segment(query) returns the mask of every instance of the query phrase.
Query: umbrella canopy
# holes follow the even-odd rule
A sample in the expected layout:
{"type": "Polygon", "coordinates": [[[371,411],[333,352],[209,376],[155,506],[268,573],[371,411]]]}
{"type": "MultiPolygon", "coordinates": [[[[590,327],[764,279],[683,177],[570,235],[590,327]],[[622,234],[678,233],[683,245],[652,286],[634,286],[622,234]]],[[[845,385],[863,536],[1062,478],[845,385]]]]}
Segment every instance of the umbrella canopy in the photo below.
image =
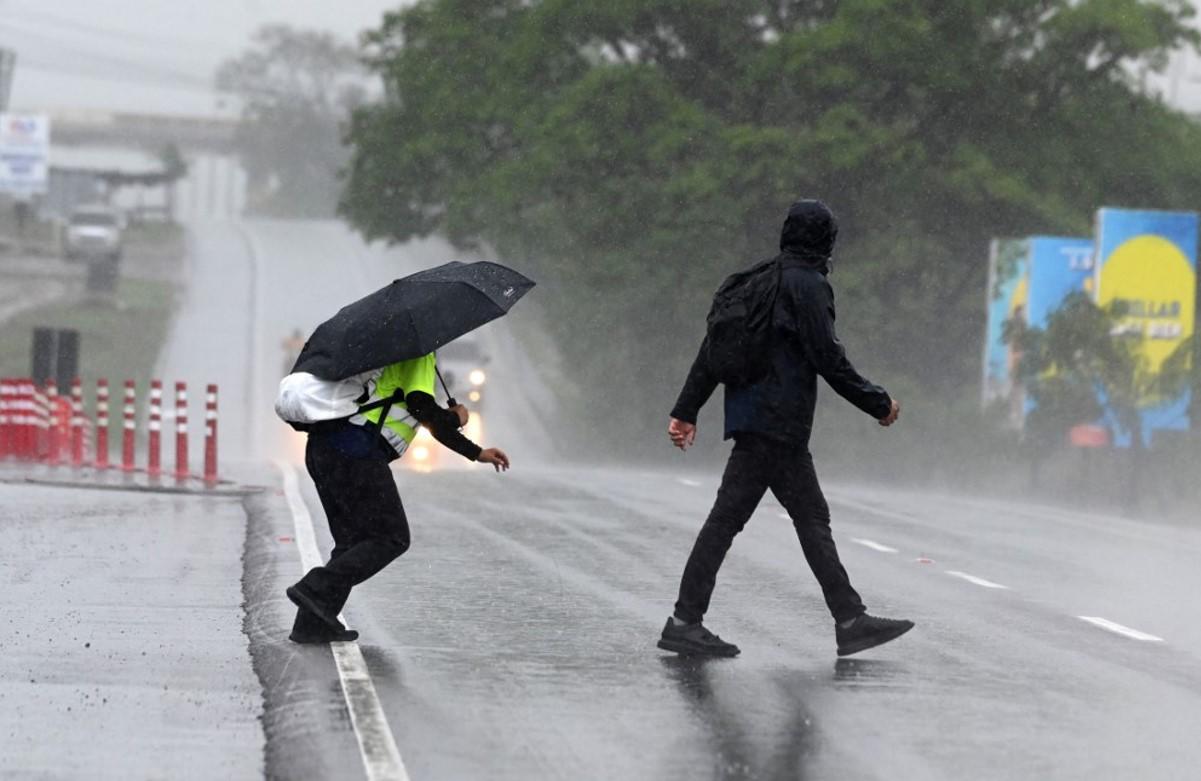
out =
{"type": "Polygon", "coordinates": [[[535,283],[514,270],[493,262],[464,263],[455,261],[396,280],[384,288],[342,308],[336,315],[318,326],[303,348],[291,372],[307,372],[326,380],[339,380],[397,362],[426,355],[453,340],[505,314],[535,283]]]}

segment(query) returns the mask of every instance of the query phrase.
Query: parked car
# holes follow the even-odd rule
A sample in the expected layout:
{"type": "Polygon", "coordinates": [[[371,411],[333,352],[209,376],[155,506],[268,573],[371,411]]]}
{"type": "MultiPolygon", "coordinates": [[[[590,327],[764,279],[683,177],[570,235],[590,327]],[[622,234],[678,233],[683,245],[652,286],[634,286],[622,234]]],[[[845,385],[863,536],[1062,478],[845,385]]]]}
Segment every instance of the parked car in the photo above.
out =
{"type": "Polygon", "coordinates": [[[118,261],[122,255],[124,220],[122,214],[114,208],[102,204],[77,207],[70,216],[64,231],[63,249],[66,260],[91,262],[101,260],[118,261]]]}

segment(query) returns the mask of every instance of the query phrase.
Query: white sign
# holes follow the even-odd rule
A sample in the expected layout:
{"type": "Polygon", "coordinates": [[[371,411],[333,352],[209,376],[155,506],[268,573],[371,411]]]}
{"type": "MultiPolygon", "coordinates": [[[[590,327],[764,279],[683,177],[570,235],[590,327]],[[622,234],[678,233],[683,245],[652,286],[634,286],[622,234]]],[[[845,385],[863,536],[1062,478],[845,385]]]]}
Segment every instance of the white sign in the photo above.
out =
{"type": "Polygon", "coordinates": [[[0,191],[20,195],[46,193],[47,185],[50,136],[50,121],[47,115],[0,113],[0,191]]]}

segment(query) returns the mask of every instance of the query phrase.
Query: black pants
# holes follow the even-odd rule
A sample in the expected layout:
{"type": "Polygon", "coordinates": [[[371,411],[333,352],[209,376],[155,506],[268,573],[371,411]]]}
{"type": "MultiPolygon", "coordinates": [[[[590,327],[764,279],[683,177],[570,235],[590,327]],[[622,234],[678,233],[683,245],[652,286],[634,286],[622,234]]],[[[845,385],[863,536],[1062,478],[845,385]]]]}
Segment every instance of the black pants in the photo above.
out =
{"type": "Polygon", "coordinates": [[[351,458],[332,446],[321,434],[310,434],[306,450],[306,466],[316,486],[335,544],[327,564],[309,571],[301,581],[318,594],[320,599],[331,607],[340,610],[348,598],[352,588],[374,575],[407,550],[410,545],[410,534],[406,516],[388,463],[382,459],[351,458]]]}
{"type": "Polygon", "coordinates": [[[864,613],[865,609],[840,561],[830,529],[830,513],[818,482],[811,455],[806,448],[794,447],[756,436],[740,435],[729,458],[715,504],[698,536],[685,568],[675,609],[676,618],[690,622],[701,621],[709,606],[718,571],[734,538],[743,528],[757,507],[766,490],[770,489],[790,515],[807,562],[822,588],[827,605],[836,621],[845,621],[864,613]]]}

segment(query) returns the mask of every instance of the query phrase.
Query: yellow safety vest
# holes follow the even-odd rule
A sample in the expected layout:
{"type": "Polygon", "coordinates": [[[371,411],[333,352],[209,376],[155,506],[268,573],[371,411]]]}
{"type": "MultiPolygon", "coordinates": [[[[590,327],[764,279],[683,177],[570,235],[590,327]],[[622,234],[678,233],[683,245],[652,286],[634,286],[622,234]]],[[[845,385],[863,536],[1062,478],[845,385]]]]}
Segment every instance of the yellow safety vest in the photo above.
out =
{"type": "MultiPolygon", "coordinates": [[[[387,398],[399,389],[406,395],[413,392],[421,392],[435,396],[436,366],[434,352],[421,357],[395,363],[373,373],[367,380],[366,389],[368,396],[365,404],[387,398]]],[[[402,401],[397,401],[390,406],[387,417],[380,431],[399,456],[403,455],[415,437],[418,422],[409,412],[406,404],[402,401]]],[[[378,408],[351,416],[350,422],[358,425],[377,424],[384,409],[378,408]]]]}

